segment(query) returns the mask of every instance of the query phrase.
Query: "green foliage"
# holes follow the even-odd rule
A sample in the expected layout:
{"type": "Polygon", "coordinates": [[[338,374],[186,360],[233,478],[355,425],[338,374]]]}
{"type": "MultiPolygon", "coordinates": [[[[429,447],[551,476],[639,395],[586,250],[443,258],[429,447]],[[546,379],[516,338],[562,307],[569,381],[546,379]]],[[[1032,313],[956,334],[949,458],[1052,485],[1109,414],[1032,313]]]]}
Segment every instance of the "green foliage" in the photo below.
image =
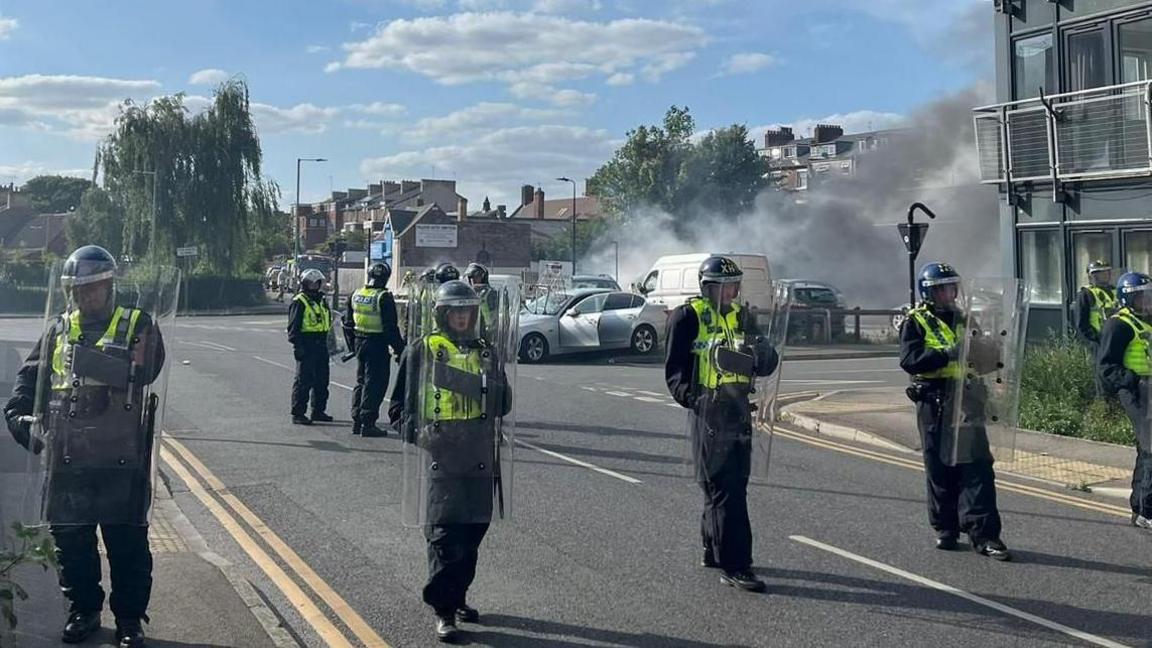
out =
{"type": "Polygon", "coordinates": [[[1135,441],[1130,422],[1118,404],[1111,400],[1097,399],[1095,390],[1092,364],[1087,348],[1069,335],[1052,337],[1029,349],[1025,357],[1021,386],[1020,426],[1059,435],[1129,445],[1133,445],[1135,441]]]}
{"type": "Polygon", "coordinates": [[[673,215],[681,224],[693,214],[705,210],[734,216],[750,207],[757,194],[767,186],[768,163],[758,155],[744,125],[734,125],[713,131],[694,144],[691,139],[696,125],[687,108],[672,106],[665,115],[663,126],[642,126],[628,132],[626,142],[615,153],[613,159],[601,166],[589,181],[589,193],[597,196],[611,213],[624,214],[639,206],[656,206],[673,215]]]}
{"type": "Polygon", "coordinates": [[[367,251],[368,247],[368,238],[367,233],[363,230],[351,230],[353,231],[336,233],[332,235],[322,244],[320,250],[328,254],[333,254],[336,242],[343,240],[345,244],[345,251],[367,251]]]}
{"type": "Polygon", "coordinates": [[[79,208],[82,194],[93,184],[87,179],[73,177],[53,175],[42,175],[29,179],[21,189],[24,194],[30,201],[32,207],[43,213],[61,213],[79,208]]]}
{"type": "Polygon", "coordinates": [[[259,270],[267,256],[288,248],[288,219],[278,210],[279,187],[261,177],[262,150],[251,116],[247,85],[242,80],[232,79],[217,88],[212,105],[202,113],[190,117],[181,94],[160,98],[140,107],[127,100],[121,107],[115,129],[98,151],[97,165],[103,170],[102,187],[84,193],[81,210],[68,232],[72,244],[100,243],[117,255],[172,264],[176,246],[200,245],[196,270],[229,277],[259,270]],[[156,249],[149,249],[154,236],[156,249]]]}
{"type": "MultiPolygon", "coordinates": [[[[586,221],[577,221],[576,238],[577,259],[585,256],[596,246],[602,244],[601,237],[610,230],[614,221],[610,217],[586,221]]],[[[568,229],[545,240],[533,243],[532,261],[549,260],[563,261],[571,259],[572,249],[571,229],[568,229]]]]}
{"type": "MultiPolygon", "coordinates": [[[[44,570],[59,568],[56,558],[54,545],[50,536],[44,533],[42,528],[28,527],[15,522],[11,528],[14,536],[3,538],[0,548],[0,616],[9,630],[14,629],[18,621],[15,608],[17,601],[26,601],[29,594],[13,579],[13,572],[19,567],[25,565],[39,566],[44,570]]],[[[4,645],[1,636],[0,646],[4,645]]]]}

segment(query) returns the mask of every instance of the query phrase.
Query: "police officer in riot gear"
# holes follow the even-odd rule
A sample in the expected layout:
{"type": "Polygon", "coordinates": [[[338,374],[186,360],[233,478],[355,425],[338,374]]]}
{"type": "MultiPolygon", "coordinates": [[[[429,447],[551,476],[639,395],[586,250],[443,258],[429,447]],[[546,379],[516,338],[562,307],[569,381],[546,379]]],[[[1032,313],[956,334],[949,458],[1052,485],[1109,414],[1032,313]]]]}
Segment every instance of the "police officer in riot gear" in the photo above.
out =
{"type": "Polygon", "coordinates": [[[460,279],[460,271],[451,263],[445,262],[439,264],[436,268],[434,272],[435,283],[441,285],[447,282],[460,279]]]}
{"type": "Polygon", "coordinates": [[[464,277],[480,299],[480,325],[481,335],[487,337],[487,331],[493,321],[493,315],[498,309],[500,296],[489,284],[489,270],[483,265],[475,262],[468,265],[465,270],[464,277]]]}
{"type": "Polygon", "coordinates": [[[1012,556],[1000,538],[1002,525],[997,503],[993,460],[984,430],[978,430],[984,450],[975,461],[950,466],[946,457],[950,452],[948,439],[953,416],[952,385],[963,376],[959,362],[964,315],[957,306],[961,277],[950,265],[930,262],[921,270],[917,283],[922,302],[910,311],[901,329],[900,367],[913,377],[907,394],[915,402],[927,482],[927,499],[930,524],[937,533],[936,547],[943,550],[955,550],[960,532],[967,533],[976,552],[1002,561],[1009,560],[1012,556]]]}
{"type": "Polygon", "coordinates": [[[422,338],[410,340],[402,358],[389,409],[390,419],[399,426],[404,442],[416,444],[425,454],[433,472],[414,487],[428,490],[421,494],[420,520],[428,546],[428,580],[423,590],[423,599],[437,615],[436,634],[440,641],[451,642],[458,637],[457,622],[479,622],[479,612],[467,604],[467,593],[475,576],[479,549],[493,516],[493,488],[500,489],[499,477],[492,472],[502,461],[496,454],[496,419],[506,416],[511,410],[511,391],[504,376],[491,370],[494,365],[486,343],[477,335],[480,299],[466,283],[453,279],[436,288],[432,331],[422,338]],[[450,377],[447,385],[436,380],[442,369],[450,377]],[[478,387],[472,391],[466,384],[472,380],[478,387]],[[481,374],[490,380],[482,384],[481,374]],[[450,381],[452,375],[460,387],[450,381]]]}
{"type": "Polygon", "coordinates": [[[387,286],[392,270],[386,263],[376,262],[369,267],[365,286],[357,290],[349,297],[343,323],[346,338],[358,361],[356,386],[353,391],[352,406],[353,434],[361,434],[366,437],[385,437],[387,432],[375,426],[390,378],[390,362],[389,349],[398,358],[405,347],[398,324],[395,301],[387,286]]]}
{"type": "Polygon", "coordinates": [[[1117,287],[1117,296],[1121,309],[1105,321],[1102,329],[1096,371],[1106,394],[1116,396],[1131,420],[1137,443],[1137,455],[1133,474],[1130,502],[1132,525],[1152,532],[1152,431],[1149,419],[1149,377],[1152,373],[1149,357],[1149,341],[1152,337],[1152,277],[1143,273],[1129,272],[1120,277],[1117,287]]]}
{"type": "Polygon", "coordinates": [[[1076,331],[1079,337],[1089,344],[1094,359],[1097,351],[1104,322],[1118,310],[1115,288],[1112,284],[1112,268],[1107,262],[1098,259],[1089,263],[1087,270],[1089,283],[1080,289],[1075,304],[1076,331]]]}
{"type": "Polygon", "coordinates": [[[153,567],[148,538],[148,512],[151,506],[155,420],[158,398],[145,396],[164,366],[165,353],[161,332],[147,311],[115,306],[116,260],[105,249],[91,245],[76,249],[65,262],[59,282],[68,295],[68,310],[58,317],[31,352],[17,376],[12,395],[3,409],[8,428],[17,442],[36,453],[46,452],[45,511],[60,567],[59,582],[71,609],[61,637],[65,643],[80,643],[100,629],[100,614],[104,602],[96,530],[99,525],[109,561],[112,587],[110,605],[116,620],[116,636],[121,648],[135,648],[145,645],[142,625],[150,599],[153,567]],[[35,414],[42,418],[47,439],[31,438],[29,416],[35,414]],[[34,412],[37,389],[48,395],[45,412],[34,412]]]}
{"type": "Polygon", "coordinates": [[[334,419],[325,412],[329,396],[329,364],[328,339],[332,322],[331,312],[324,298],[323,288],[324,276],[319,270],[309,269],[302,273],[300,280],[301,290],[293,299],[289,309],[287,331],[296,363],[296,373],[292,389],[291,406],[292,424],[309,425],[313,422],[330,422],[334,419]],[[310,397],[311,396],[311,417],[306,416],[310,397]]]}
{"type": "Polygon", "coordinates": [[[747,507],[747,489],[751,468],[752,408],[748,401],[755,376],[769,376],[775,369],[780,358],[769,344],[756,344],[748,349],[743,341],[761,339],[754,320],[747,309],[737,303],[743,272],[733,260],[717,255],[702,262],[698,275],[702,295],[675,309],[670,317],[665,373],[669,391],[678,404],[691,410],[691,435],[697,481],[704,494],[704,509],[701,520],[703,551],[702,566],[722,569],[721,582],[748,591],[765,591],[765,583],[752,572],[752,533],[747,507]],[[728,372],[717,367],[718,352],[747,352],[755,358],[755,367],[750,373],[728,372]]]}

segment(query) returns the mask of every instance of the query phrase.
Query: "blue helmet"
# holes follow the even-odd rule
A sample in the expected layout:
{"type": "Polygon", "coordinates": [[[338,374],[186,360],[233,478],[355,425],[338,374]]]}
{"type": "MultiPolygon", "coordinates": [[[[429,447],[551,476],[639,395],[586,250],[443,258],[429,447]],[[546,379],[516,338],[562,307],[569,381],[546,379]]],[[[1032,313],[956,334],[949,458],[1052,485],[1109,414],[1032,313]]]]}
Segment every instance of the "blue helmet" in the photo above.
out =
{"type": "Polygon", "coordinates": [[[938,262],[933,262],[925,265],[921,270],[917,279],[917,286],[920,297],[923,301],[932,302],[932,287],[951,284],[959,284],[961,280],[959,273],[950,265],[938,262]]]}
{"type": "Polygon", "coordinates": [[[1128,272],[1121,276],[1117,283],[1117,298],[1120,304],[1124,307],[1131,307],[1135,305],[1135,298],[1137,293],[1152,290],[1152,277],[1146,274],[1137,272],[1128,272]]]}

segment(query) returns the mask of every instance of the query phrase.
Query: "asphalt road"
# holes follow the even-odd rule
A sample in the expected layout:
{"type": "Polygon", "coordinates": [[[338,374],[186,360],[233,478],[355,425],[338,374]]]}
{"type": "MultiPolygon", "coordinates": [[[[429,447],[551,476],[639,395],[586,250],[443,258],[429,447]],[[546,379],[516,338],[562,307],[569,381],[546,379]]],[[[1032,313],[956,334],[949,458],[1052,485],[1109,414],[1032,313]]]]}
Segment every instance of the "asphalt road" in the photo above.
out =
{"type": "MultiPolygon", "coordinates": [[[[874,646],[879,645],[1000,646],[1107,645],[1152,646],[1152,538],[1135,530],[1103,500],[1027,485],[1000,493],[1007,542],[1019,560],[999,564],[969,551],[950,553],[935,551],[923,504],[924,479],[914,456],[886,454],[789,432],[776,436],[768,484],[749,489],[758,573],[770,584],[767,595],[746,594],[718,584],[716,572],[699,568],[700,495],[683,465],[685,415],[665,395],[660,364],[580,362],[518,367],[513,520],[494,526],[481,550],[479,574],[469,601],[484,614],[484,625],[466,627],[472,646],[874,646]]],[[[346,422],[301,428],[288,424],[291,354],[278,317],[182,319],[173,330],[168,411],[165,471],[178,502],[212,548],[240,566],[305,645],[432,645],[432,615],[419,600],[426,569],[423,536],[400,525],[401,445],[394,437],[367,440],[349,435],[347,419],[354,365],[334,366],[331,413],[346,422]]],[[[877,387],[905,382],[892,359],[786,363],[783,390],[788,392],[877,387]]],[[[0,339],[20,339],[36,325],[0,320],[0,339]]]]}

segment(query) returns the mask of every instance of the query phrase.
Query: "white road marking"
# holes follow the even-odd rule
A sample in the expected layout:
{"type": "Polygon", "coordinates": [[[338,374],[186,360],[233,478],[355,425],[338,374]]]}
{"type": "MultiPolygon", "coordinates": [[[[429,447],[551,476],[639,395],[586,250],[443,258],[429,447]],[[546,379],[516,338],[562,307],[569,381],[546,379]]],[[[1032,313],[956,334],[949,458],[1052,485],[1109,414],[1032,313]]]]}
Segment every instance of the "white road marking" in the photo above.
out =
{"type": "Polygon", "coordinates": [[[586,386],[581,386],[581,389],[592,392],[596,392],[599,391],[595,388],[586,386]]]}
{"type": "Polygon", "coordinates": [[[216,348],[218,350],[233,352],[237,351],[237,349],[225,345],[210,341],[205,341],[201,340],[200,343],[207,346],[216,348]]]}
{"type": "Polygon", "coordinates": [[[575,465],[589,469],[594,471],[626,482],[632,484],[639,484],[643,483],[641,480],[607,469],[543,448],[522,440],[516,439],[516,443],[547,455],[575,465]]]}
{"type": "Polygon", "coordinates": [[[643,396],[634,397],[634,400],[651,403],[663,403],[665,399],[659,398],[647,397],[643,396]]]}
{"type": "Polygon", "coordinates": [[[682,407],[677,403],[666,403],[666,406],[671,407],[678,407],[676,408],[682,407]]]}
{"type": "Polygon", "coordinates": [[[1126,645],[1063,625],[950,586],[850,552],[803,536],[793,535],[790,539],[888,573],[932,589],[948,593],[976,604],[996,610],[1004,614],[1016,617],[1089,643],[1110,648],[1126,648],[1126,645]]]}
{"type": "Polygon", "coordinates": [[[603,393],[610,395],[620,397],[630,397],[633,395],[627,392],[613,391],[606,391],[603,393]]]}
{"type": "Polygon", "coordinates": [[[654,392],[642,390],[637,390],[637,393],[643,394],[649,396],[658,397],[662,397],[666,395],[664,394],[654,392]]]}

